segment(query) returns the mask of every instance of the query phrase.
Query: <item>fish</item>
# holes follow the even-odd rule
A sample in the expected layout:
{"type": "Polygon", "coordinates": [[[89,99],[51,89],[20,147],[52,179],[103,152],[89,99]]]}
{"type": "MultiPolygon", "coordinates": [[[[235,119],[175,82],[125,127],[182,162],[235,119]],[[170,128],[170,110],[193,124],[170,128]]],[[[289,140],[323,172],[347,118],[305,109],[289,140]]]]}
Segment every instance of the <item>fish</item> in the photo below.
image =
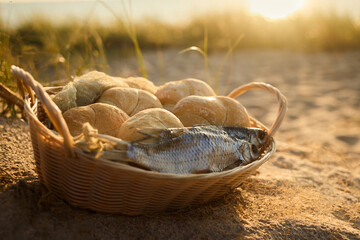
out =
{"type": "Polygon", "coordinates": [[[143,168],[163,173],[185,174],[207,172],[218,172],[237,162],[241,165],[245,165],[259,158],[269,139],[266,131],[258,128],[234,127],[223,127],[208,125],[210,126],[196,126],[188,128],[146,129],[139,130],[139,132],[154,140],[153,143],[147,144],[139,142],[130,142],[123,141],[116,148],[124,150],[117,150],[105,152],[103,156],[115,160],[130,162],[143,168]]]}

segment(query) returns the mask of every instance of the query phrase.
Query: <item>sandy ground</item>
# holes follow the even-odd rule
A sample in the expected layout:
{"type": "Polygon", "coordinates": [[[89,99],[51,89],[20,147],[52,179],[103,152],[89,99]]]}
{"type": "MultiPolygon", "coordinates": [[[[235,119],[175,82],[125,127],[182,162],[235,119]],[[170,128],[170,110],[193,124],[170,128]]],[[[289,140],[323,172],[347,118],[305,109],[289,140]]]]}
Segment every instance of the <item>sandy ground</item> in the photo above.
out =
{"type": "MultiPolygon", "coordinates": [[[[272,84],[280,89],[288,99],[289,106],[287,116],[276,136],[278,146],[276,154],[241,186],[222,198],[203,206],[184,209],[180,211],[133,217],[97,213],[72,207],[52,194],[37,180],[27,124],[20,120],[0,118],[0,239],[186,239],[360,239],[360,52],[334,53],[316,53],[310,54],[273,51],[242,51],[233,56],[233,64],[227,64],[221,76],[221,93],[228,93],[232,88],[251,81],[262,81],[272,84]]],[[[151,52],[145,53],[149,78],[159,84],[166,80],[176,80],[189,77],[206,79],[202,59],[195,53],[181,54],[171,50],[161,53],[151,52]]],[[[254,90],[238,98],[253,116],[270,126],[276,114],[277,104],[274,97],[260,90],[254,90]]],[[[111,62],[112,74],[131,75],[136,65],[135,59],[122,59],[111,62]]],[[[219,65],[224,54],[214,54],[211,59],[214,66],[219,65]]]]}

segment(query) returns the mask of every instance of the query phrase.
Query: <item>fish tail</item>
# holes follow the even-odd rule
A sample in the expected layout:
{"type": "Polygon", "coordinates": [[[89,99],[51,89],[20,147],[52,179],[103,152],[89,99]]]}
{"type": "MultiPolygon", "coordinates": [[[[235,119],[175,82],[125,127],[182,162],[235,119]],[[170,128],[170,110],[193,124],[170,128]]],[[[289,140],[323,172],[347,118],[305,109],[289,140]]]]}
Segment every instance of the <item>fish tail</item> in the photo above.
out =
{"type": "Polygon", "coordinates": [[[98,157],[109,160],[113,161],[126,163],[127,162],[131,162],[131,161],[127,156],[127,151],[121,150],[107,150],[109,151],[104,151],[100,153],[98,157]]]}

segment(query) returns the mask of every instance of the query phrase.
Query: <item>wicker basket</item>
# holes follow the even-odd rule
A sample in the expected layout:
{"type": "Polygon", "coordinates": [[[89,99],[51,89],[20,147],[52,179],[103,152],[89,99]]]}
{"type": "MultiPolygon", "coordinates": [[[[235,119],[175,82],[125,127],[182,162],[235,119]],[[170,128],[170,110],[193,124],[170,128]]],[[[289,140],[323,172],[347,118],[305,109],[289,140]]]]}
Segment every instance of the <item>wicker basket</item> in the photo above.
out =
{"type": "MultiPolygon", "coordinates": [[[[188,206],[202,204],[221,196],[238,186],[247,177],[270,158],[275,151],[275,143],[274,139],[261,158],[247,165],[216,173],[179,175],[173,174],[167,174],[144,170],[127,165],[96,158],[87,154],[74,146],[74,142],[60,111],[44,88],[27,72],[12,65],[11,72],[20,84],[27,90],[28,94],[25,98],[25,110],[27,115],[37,172],[41,181],[46,185],[49,190],[72,205],[101,212],[135,215],[145,214],[167,210],[180,209],[188,206]],[[44,125],[46,119],[50,120],[57,131],[60,135],[51,130],[44,125]],[[44,108],[46,115],[42,114],[44,108]]],[[[250,83],[234,90],[229,96],[235,98],[250,89],[258,88],[266,90],[277,97],[279,105],[279,112],[274,124],[268,132],[272,136],[276,132],[286,112],[286,99],[276,88],[264,83],[250,83]]],[[[266,129],[260,122],[253,118],[251,118],[252,126],[266,129]]]]}

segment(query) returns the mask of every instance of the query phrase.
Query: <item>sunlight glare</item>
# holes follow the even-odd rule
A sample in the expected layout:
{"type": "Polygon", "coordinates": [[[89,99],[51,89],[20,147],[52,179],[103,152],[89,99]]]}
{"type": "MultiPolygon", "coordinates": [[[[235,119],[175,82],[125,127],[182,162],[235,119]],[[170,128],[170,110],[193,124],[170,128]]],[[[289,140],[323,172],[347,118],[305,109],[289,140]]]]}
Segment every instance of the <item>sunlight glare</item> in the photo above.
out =
{"type": "Polygon", "coordinates": [[[265,17],[273,20],[275,19],[284,18],[293,13],[299,10],[303,7],[304,4],[304,0],[248,0],[249,7],[251,12],[257,14],[259,14],[265,17]]]}

